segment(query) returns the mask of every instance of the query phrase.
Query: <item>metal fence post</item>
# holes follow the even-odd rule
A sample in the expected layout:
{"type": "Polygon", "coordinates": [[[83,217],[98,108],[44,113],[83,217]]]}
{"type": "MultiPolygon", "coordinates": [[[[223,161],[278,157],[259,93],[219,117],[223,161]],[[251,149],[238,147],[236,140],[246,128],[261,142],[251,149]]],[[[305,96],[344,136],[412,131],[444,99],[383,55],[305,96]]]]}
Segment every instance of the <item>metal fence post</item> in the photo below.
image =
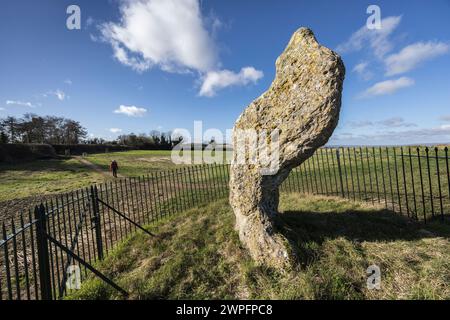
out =
{"type": "Polygon", "coordinates": [[[345,198],[344,188],[342,175],[342,171],[340,159],[340,155],[339,148],[336,149],[337,162],[339,175],[340,181],[341,190],[342,194],[342,197],[345,198]]]}
{"type": "Polygon", "coordinates": [[[96,238],[97,250],[98,259],[101,260],[103,259],[103,247],[101,231],[101,219],[99,209],[98,195],[98,191],[97,186],[91,186],[91,198],[92,202],[93,216],[92,220],[94,224],[96,238]]]}
{"type": "Polygon", "coordinates": [[[35,207],[36,229],[36,233],[37,251],[39,271],[39,275],[41,298],[43,300],[52,300],[51,277],[50,272],[49,251],[47,237],[47,228],[45,207],[42,203],[41,205],[35,207]]]}

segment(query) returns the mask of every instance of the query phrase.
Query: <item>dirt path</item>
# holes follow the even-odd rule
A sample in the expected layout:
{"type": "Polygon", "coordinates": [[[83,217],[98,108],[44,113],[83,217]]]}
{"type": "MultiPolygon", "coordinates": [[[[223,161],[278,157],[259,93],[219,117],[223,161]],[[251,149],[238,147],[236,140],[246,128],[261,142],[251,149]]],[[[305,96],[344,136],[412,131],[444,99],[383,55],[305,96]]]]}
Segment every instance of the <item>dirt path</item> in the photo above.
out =
{"type": "MultiPolygon", "coordinates": [[[[113,175],[108,171],[103,170],[101,167],[100,167],[84,158],[80,156],[74,156],[74,159],[78,160],[80,163],[101,174],[105,176],[106,177],[110,177],[113,175]]],[[[117,176],[120,178],[124,178],[124,176],[118,173],[117,176]]]]}

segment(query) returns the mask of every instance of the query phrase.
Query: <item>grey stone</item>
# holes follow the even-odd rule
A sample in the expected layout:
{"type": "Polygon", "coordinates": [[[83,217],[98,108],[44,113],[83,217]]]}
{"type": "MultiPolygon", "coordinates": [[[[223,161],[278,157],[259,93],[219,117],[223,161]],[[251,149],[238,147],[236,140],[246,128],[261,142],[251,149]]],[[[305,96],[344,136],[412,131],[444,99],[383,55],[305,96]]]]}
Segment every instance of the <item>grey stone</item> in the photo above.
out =
{"type": "Polygon", "coordinates": [[[289,243],[276,229],[274,222],[278,210],[279,198],[279,187],[293,169],[309,158],[316,150],[327,142],[338,122],[345,69],[341,58],[331,50],[318,44],[311,29],[301,28],[294,33],[285,50],[276,61],[276,76],[269,89],[247,107],[236,122],[235,126],[233,159],[230,174],[230,202],[236,217],[236,226],[241,242],[246,246],[254,260],[259,263],[278,268],[286,268],[292,265],[295,260],[295,255],[291,249],[289,243]],[[237,132],[245,129],[265,130],[269,133],[275,129],[279,129],[279,170],[274,175],[262,175],[262,164],[247,163],[237,163],[236,143],[238,139],[237,132]]]}

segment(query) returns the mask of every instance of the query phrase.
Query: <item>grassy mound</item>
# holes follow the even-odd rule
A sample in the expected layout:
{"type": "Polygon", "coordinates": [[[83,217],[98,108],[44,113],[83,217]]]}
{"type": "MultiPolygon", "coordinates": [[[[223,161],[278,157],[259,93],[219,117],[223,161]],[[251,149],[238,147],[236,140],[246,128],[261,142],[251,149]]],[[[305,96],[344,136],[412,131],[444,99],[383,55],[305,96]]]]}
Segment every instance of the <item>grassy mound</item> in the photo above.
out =
{"type": "MultiPolygon", "coordinates": [[[[148,227],[158,237],[152,238],[142,233],[136,234],[123,243],[97,267],[130,293],[129,299],[370,299],[450,299],[450,226],[430,223],[426,226],[413,223],[386,210],[340,199],[289,194],[281,198],[280,231],[292,240],[302,263],[295,270],[282,274],[270,269],[256,266],[242,247],[234,228],[234,216],[226,200],[221,201],[168,218],[148,227]],[[381,268],[381,290],[368,290],[366,283],[367,279],[366,268],[374,263],[381,268]]],[[[81,290],[69,298],[75,299],[121,299],[120,295],[100,280],[92,278],[84,282],[81,290]]]]}

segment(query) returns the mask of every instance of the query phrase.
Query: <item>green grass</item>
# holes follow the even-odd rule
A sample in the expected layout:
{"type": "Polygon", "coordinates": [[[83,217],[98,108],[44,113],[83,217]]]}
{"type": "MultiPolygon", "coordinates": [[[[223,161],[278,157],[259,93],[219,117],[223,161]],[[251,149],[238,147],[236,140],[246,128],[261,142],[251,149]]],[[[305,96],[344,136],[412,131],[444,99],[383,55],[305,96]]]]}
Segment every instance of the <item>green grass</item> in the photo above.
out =
{"type": "MultiPolygon", "coordinates": [[[[174,163],[171,158],[171,151],[157,151],[137,150],[131,151],[110,153],[89,155],[86,159],[107,171],[108,167],[112,160],[116,160],[119,164],[121,174],[125,176],[137,176],[153,172],[170,169],[175,167],[179,167],[180,165],[174,163]]],[[[201,158],[202,152],[200,151],[191,152],[191,159],[197,158],[201,158]]],[[[225,157],[225,152],[218,153],[223,157],[225,157]]]]}
{"type": "Polygon", "coordinates": [[[170,158],[171,151],[158,151],[136,150],[134,151],[116,152],[112,153],[96,154],[87,156],[86,159],[100,167],[104,170],[107,171],[112,160],[116,160],[119,165],[119,172],[125,176],[136,176],[148,173],[152,171],[159,171],[175,167],[170,158]]]}
{"type": "Polygon", "coordinates": [[[59,160],[55,159],[53,160],[41,160],[23,163],[7,164],[0,164],[0,201],[8,200],[36,195],[43,195],[57,193],[80,188],[95,183],[101,182],[105,179],[101,174],[90,170],[76,160],[72,159],[59,160]]]}
{"type": "MultiPolygon", "coordinates": [[[[108,174],[104,175],[80,163],[74,159],[53,159],[49,160],[40,160],[10,164],[0,164],[0,202],[8,200],[18,199],[31,196],[38,196],[66,192],[81,188],[90,186],[94,183],[99,183],[111,180],[113,178],[108,174]]],[[[174,164],[171,160],[171,151],[137,151],[118,152],[88,155],[86,159],[99,167],[103,171],[108,172],[110,162],[114,159],[118,161],[120,169],[119,173],[126,177],[134,177],[165,170],[182,167],[183,165],[174,164]]],[[[201,155],[201,152],[193,152],[192,157],[201,155]]],[[[199,177],[199,183],[204,178],[199,177]]]]}
{"type": "MultiPolygon", "coordinates": [[[[147,228],[158,236],[153,238],[141,233],[137,233],[121,244],[102,262],[97,267],[130,293],[129,299],[450,299],[450,226],[430,224],[426,227],[411,222],[386,210],[370,207],[364,204],[335,198],[301,196],[297,194],[282,195],[279,230],[291,240],[301,262],[295,270],[283,274],[271,269],[255,265],[241,245],[234,229],[234,216],[226,200],[216,202],[162,220],[147,228]],[[367,266],[377,264],[381,269],[381,290],[366,289],[367,266]]],[[[122,299],[120,295],[98,279],[91,278],[83,283],[82,289],[68,298],[74,299],[122,299]]]]}

